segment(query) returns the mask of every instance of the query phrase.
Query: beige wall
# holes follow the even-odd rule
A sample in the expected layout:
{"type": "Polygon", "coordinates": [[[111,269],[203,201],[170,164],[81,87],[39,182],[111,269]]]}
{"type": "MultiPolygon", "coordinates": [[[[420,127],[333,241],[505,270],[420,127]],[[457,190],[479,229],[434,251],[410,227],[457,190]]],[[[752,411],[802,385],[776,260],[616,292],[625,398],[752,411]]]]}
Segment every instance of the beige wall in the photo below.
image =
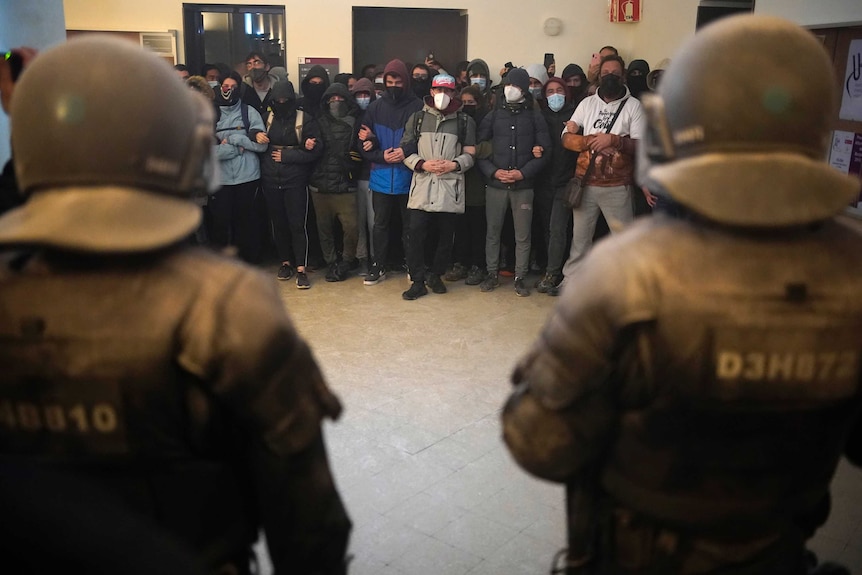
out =
{"type": "Polygon", "coordinates": [[[803,26],[812,27],[820,27],[843,26],[857,24],[862,24],[862,2],[858,0],[755,0],[755,12],[783,17],[791,20],[803,26]]]}
{"type": "MultiPolygon", "coordinates": [[[[678,45],[694,32],[697,2],[693,0],[644,0],[644,21],[634,24],[612,24],[608,22],[607,3],[602,0],[455,0],[416,1],[368,0],[361,3],[345,0],[323,0],[316,2],[289,0],[284,3],[286,10],[288,72],[296,79],[298,57],[338,57],[344,70],[352,64],[352,5],[449,8],[468,10],[468,58],[482,57],[495,70],[509,59],[519,65],[541,62],[544,52],[554,52],[560,70],[570,61],[586,66],[592,53],[605,44],[617,45],[625,59],[642,58],[653,64],[671,55],[678,45]],[[563,32],[554,38],[543,33],[543,20],[552,16],[563,20],[563,32]]],[[[182,0],[64,0],[67,29],[154,31],[179,30],[180,60],[184,60],[182,29],[182,0]]],[[[235,0],[233,4],[260,4],[260,1],[235,0]]]]}

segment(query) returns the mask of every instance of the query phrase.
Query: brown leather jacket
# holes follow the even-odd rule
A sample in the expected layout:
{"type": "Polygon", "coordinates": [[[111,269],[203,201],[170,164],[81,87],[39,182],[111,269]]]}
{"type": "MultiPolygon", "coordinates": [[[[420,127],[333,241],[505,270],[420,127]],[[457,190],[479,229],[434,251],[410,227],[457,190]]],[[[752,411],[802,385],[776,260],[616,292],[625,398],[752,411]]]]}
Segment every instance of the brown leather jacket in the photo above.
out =
{"type": "MultiPolygon", "coordinates": [[[[584,184],[592,186],[607,187],[630,185],[634,183],[635,151],[634,142],[628,136],[622,137],[614,135],[615,140],[618,150],[611,156],[599,154],[589,178],[584,184]]],[[[562,138],[563,146],[572,151],[580,152],[578,159],[575,175],[582,179],[590,162],[590,153],[589,145],[595,139],[595,135],[584,136],[577,134],[565,133],[562,138]]]]}

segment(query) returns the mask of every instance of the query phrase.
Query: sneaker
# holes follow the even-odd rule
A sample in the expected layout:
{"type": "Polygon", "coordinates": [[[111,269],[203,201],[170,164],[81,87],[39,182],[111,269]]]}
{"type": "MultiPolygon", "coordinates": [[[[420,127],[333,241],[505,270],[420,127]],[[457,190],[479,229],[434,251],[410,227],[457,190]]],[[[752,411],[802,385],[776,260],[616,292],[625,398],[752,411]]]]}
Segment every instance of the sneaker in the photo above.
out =
{"type": "Polygon", "coordinates": [[[386,275],[385,269],[376,264],[372,264],[367,275],[363,281],[364,285],[374,285],[385,279],[386,275]]]}
{"type": "Polygon", "coordinates": [[[336,281],[344,281],[350,276],[350,272],[357,268],[357,262],[354,258],[354,260],[350,262],[343,261],[339,262],[336,266],[336,274],[335,272],[336,281]]]}
{"type": "Polygon", "coordinates": [[[459,281],[467,277],[467,270],[465,266],[460,263],[455,263],[451,269],[447,271],[444,277],[445,281],[450,282],[459,281]]]}
{"type": "Polygon", "coordinates": [[[409,301],[418,299],[418,298],[428,294],[428,291],[423,282],[417,282],[412,283],[410,288],[402,293],[402,298],[409,301]]]}
{"type": "Polygon", "coordinates": [[[500,285],[498,275],[496,272],[489,272],[486,278],[481,282],[480,287],[481,292],[489,292],[493,290],[500,285]]]}
{"type": "Polygon", "coordinates": [[[517,296],[524,297],[530,296],[531,294],[530,290],[526,286],[523,277],[515,277],[514,282],[514,288],[517,296]]]}
{"type": "Polygon", "coordinates": [[[432,273],[427,275],[426,282],[431,291],[436,294],[443,294],[447,293],[447,288],[441,280],[440,276],[432,273]]]}
{"type": "Polygon", "coordinates": [[[284,281],[289,280],[294,274],[294,268],[288,264],[282,264],[279,269],[277,273],[277,279],[284,281]]]}
{"type": "Polygon", "coordinates": [[[475,265],[473,265],[468,272],[465,282],[466,285],[478,285],[482,282],[485,277],[485,273],[482,269],[475,265]]]}
{"type": "Polygon", "coordinates": [[[334,282],[339,281],[338,276],[338,262],[332,262],[328,267],[327,272],[325,276],[325,281],[330,282],[334,282]]]}
{"type": "Polygon", "coordinates": [[[515,274],[513,270],[507,269],[501,269],[499,273],[499,275],[506,277],[514,277],[515,274]]]}
{"type": "Polygon", "coordinates": [[[562,281],[562,275],[556,275],[546,274],[536,283],[535,287],[539,293],[547,293],[550,288],[555,287],[562,281]]]}
{"type": "Polygon", "coordinates": [[[368,273],[368,262],[367,258],[358,258],[358,272],[357,270],[358,275],[362,277],[366,277],[368,273]]]}
{"type": "Polygon", "coordinates": [[[296,277],[296,285],[298,289],[310,289],[311,285],[306,273],[304,272],[297,272],[296,277]]]}

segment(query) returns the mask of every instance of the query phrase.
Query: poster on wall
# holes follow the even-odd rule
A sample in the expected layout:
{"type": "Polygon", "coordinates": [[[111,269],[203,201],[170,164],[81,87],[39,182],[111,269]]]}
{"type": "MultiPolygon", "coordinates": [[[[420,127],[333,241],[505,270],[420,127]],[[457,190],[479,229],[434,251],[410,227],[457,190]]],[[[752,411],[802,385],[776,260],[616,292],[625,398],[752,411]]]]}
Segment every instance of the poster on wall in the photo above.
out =
{"type": "Polygon", "coordinates": [[[313,66],[318,65],[322,66],[328,72],[330,84],[332,83],[334,78],[339,72],[339,58],[325,58],[299,57],[298,62],[298,70],[299,76],[298,80],[294,83],[297,89],[301,90],[301,85],[302,81],[313,66]]]}
{"type": "Polygon", "coordinates": [[[844,77],[842,93],[841,106],[839,116],[841,120],[862,121],[862,39],[856,39],[851,41],[847,59],[846,71],[844,77]]]}
{"type": "Polygon", "coordinates": [[[615,23],[626,22],[624,23],[640,22],[642,15],[642,8],[643,0],[609,0],[609,8],[610,22],[615,23]]]}
{"type": "MultiPolygon", "coordinates": [[[[830,165],[842,173],[862,178],[862,133],[856,133],[848,131],[835,130],[833,133],[832,145],[830,150],[829,159],[830,165]]],[[[862,207],[862,191],[859,197],[849,205],[856,207],[862,207]]]]}

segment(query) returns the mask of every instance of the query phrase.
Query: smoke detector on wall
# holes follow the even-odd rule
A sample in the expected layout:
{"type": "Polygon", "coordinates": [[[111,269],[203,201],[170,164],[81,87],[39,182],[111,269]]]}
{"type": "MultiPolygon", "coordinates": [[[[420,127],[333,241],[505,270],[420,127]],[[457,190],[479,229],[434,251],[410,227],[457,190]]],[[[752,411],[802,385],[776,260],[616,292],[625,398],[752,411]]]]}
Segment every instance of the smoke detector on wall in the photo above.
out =
{"type": "Polygon", "coordinates": [[[563,24],[559,18],[552,17],[546,19],[543,25],[544,33],[549,36],[556,36],[560,34],[562,30],[563,24]]]}

